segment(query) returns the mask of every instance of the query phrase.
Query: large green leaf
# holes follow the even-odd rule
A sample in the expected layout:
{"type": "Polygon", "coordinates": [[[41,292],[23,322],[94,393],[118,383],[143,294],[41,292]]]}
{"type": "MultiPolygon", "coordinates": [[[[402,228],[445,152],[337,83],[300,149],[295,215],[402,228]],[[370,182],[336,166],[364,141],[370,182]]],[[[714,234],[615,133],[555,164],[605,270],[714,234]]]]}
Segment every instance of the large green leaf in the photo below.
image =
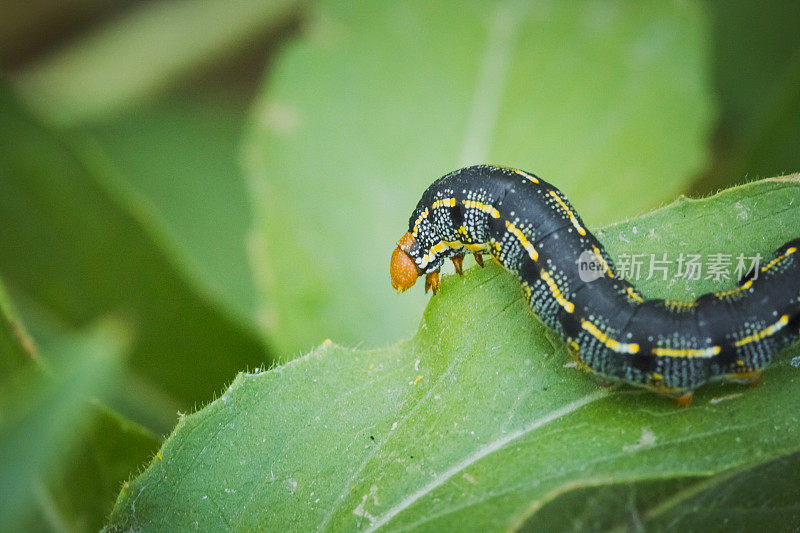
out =
{"type": "Polygon", "coordinates": [[[746,0],[731,0],[724,2],[707,2],[712,28],[713,56],[712,67],[720,114],[713,141],[713,162],[692,185],[691,191],[702,193],[750,179],[772,176],[800,167],[800,155],[796,141],[800,133],[800,35],[797,29],[800,18],[800,3],[781,0],[767,0],[756,3],[746,0]]]}
{"type": "MultiPolygon", "coordinates": [[[[496,265],[470,269],[463,278],[445,276],[441,292],[430,300],[415,338],[384,349],[360,351],[327,344],[294,361],[265,372],[241,374],[220,398],[193,415],[184,417],[149,468],[121,492],[111,518],[111,529],[160,529],[197,527],[201,529],[344,530],[362,529],[495,530],[536,522],[537,511],[558,495],[608,484],[611,491],[638,483],[650,484],[637,505],[669,511],[689,515],[693,500],[678,501],[689,485],[721,473],[733,476],[788,454],[800,453],[800,347],[791,347],[768,370],[761,389],[719,384],[702,388],[689,409],[677,409],[670,400],[642,391],[623,388],[601,389],[570,365],[565,346],[530,313],[516,279],[496,265]]],[[[777,244],[796,237],[800,226],[800,176],[738,187],[706,200],[682,200],[647,215],[606,229],[602,239],[618,255],[629,249],[654,254],[757,252],[767,256],[777,244]]],[[[707,288],[733,285],[705,280],[687,286],[651,280],[641,284],[647,294],[685,298],[707,288]]]]}
{"type": "Polygon", "coordinates": [[[590,481],[574,488],[566,487],[556,491],[543,501],[532,502],[529,514],[518,522],[519,529],[527,531],[636,531],[646,526],[648,530],[679,531],[700,531],[727,530],[750,531],[761,529],[779,531],[800,523],[800,506],[797,501],[797,488],[800,483],[800,452],[748,467],[733,468],[719,474],[707,477],[679,478],[626,483],[602,478],[590,481]]]}
{"type": "Polygon", "coordinates": [[[60,341],[46,348],[47,361],[43,361],[13,310],[10,301],[0,284],[0,448],[6,461],[0,471],[0,482],[9,493],[3,492],[19,510],[3,509],[0,524],[8,525],[18,519],[27,527],[40,529],[46,524],[57,530],[67,528],[72,531],[95,531],[102,527],[121,485],[154,454],[162,439],[113,412],[96,401],[93,407],[88,404],[88,394],[108,393],[119,374],[119,341],[107,331],[70,342],[60,341]],[[20,462],[23,469],[9,463],[11,456],[20,462]],[[72,445],[80,439],[76,453],[70,453],[72,445]]]}
{"type": "Polygon", "coordinates": [[[136,328],[130,367],[134,368],[125,388],[132,402],[146,402],[163,396],[167,400],[151,406],[153,411],[174,416],[176,406],[185,408],[211,397],[225,379],[243,367],[260,365],[270,359],[259,334],[224,310],[204,291],[186,266],[178,261],[143,205],[123,187],[100,154],[81,149],[31,116],[7,91],[0,90],[0,243],[0,272],[10,288],[38,308],[44,308],[69,327],[79,327],[112,310],[124,314],[136,328]]]}
{"type": "Polygon", "coordinates": [[[0,529],[14,531],[21,521],[27,519],[40,486],[67,457],[67,453],[77,442],[91,411],[88,401],[91,396],[108,396],[118,384],[122,366],[122,357],[127,335],[124,329],[114,322],[105,322],[88,332],[65,339],[49,349],[48,360],[53,361],[52,372],[44,375],[38,367],[31,367],[20,379],[25,381],[26,387],[0,390],[4,411],[0,431],[0,492],[4,495],[0,501],[0,529]]]}
{"type": "Polygon", "coordinates": [[[62,465],[48,473],[47,480],[38,490],[39,523],[50,523],[52,529],[76,531],[98,531],[106,521],[120,488],[154,456],[163,440],[139,425],[127,420],[97,402],[90,413],[90,420],[74,453],[61,453],[62,465]]]}
{"type": "Polygon", "coordinates": [[[646,517],[656,530],[712,530],[724,525],[725,529],[756,530],[760,528],[777,531],[794,528],[800,523],[800,506],[797,499],[797,488],[800,481],[800,454],[795,453],[749,468],[735,469],[685,488],[662,503],[649,509],[646,517]]]}
{"type": "MultiPolygon", "coordinates": [[[[32,367],[37,359],[36,350],[32,340],[18,319],[6,292],[4,285],[0,281],[0,388],[6,388],[28,369],[32,367]]],[[[0,420],[2,415],[0,407],[0,420]]]]}
{"type": "Polygon", "coordinates": [[[153,105],[143,106],[110,120],[85,128],[119,170],[122,177],[152,205],[164,228],[205,286],[210,288],[217,300],[224,303],[248,320],[254,320],[256,305],[255,290],[248,260],[246,244],[252,220],[247,192],[238,162],[238,144],[245,119],[244,111],[226,102],[213,102],[197,97],[184,101],[172,97],[153,105]]]}
{"type": "Polygon", "coordinates": [[[305,38],[289,46],[272,70],[262,98],[253,113],[253,131],[245,154],[256,205],[258,246],[255,267],[266,325],[284,357],[295,354],[328,337],[341,343],[373,346],[410,334],[425,300],[419,295],[398,299],[390,310],[384,304],[391,295],[385,266],[394,241],[404,232],[409,215],[424,188],[436,177],[467,163],[496,162],[528,169],[557,181],[587,220],[597,224],[635,214],[674,197],[703,165],[710,118],[705,16],[694,2],[671,2],[645,9],[632,3],[471,1],[454,6],[427,2],[329,1],[318,3],[305,38]]]}

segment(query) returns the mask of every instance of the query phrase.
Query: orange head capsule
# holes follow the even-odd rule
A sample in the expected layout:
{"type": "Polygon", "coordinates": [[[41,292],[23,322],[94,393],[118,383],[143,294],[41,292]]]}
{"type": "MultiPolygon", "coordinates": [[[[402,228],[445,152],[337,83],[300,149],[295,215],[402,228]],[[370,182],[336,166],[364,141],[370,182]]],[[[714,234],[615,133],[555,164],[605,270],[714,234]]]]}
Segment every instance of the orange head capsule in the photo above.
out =
{"type": "Polygon", "coordinates": [[[408,249],[414,242],[414,238],[412,234],[407,232],[398,242],[396,247],[392,254],[390,262],[390,280],[393,288],[400,292],[402,292],[412,287],[421,274],[414,261],[404,250],[408,249]]]}

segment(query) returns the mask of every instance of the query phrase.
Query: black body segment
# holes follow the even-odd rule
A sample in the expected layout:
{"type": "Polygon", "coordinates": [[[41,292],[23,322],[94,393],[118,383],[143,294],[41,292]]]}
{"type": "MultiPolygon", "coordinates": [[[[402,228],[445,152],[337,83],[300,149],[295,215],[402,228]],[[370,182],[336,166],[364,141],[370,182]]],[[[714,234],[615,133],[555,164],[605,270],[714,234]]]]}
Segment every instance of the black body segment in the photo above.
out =
{"type": "Polygon", "coordinates": [[[622,381],[678,397],[712,380],[753,381],[781,348],[797,340],[800,320],[800,238],[788,242],[774,253],[760,268],[755,279],[743,279],[736,289],[706,294],[691,302],[644,300],[632,284],[618,277],[611,257],[586,226],[564,195],[556,188],[531,173],[501,166],[481,165],[459,169],[437,180],[426,190],[408,222],[414,243],[404,250],[423,274],[438,271],[445,259],[469,252],[488,253],[518,277],[533,311],[563,338],[580,364],[609,380],[622,381]],[[591,262],[600,274],[594,277],[581,276],[578,261],[591,262]]]}

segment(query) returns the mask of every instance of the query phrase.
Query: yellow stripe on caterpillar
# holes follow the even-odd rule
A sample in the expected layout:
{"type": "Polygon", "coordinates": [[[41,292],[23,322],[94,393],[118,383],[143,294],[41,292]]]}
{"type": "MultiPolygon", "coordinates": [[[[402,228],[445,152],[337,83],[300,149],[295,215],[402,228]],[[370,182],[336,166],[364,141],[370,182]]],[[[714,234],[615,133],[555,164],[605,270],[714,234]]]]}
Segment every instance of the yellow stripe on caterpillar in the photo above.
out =
{"type": "Polygon", "coordinates": [[[574,304],[565,298],[552,277],[548,272],[542,269],[539,275],[548,286],[552,294],[561,307],[565,309],[569,313],[573,313],[574,309],[574,304]]]}
{"type": "Polygon", "coordinates": [[[586,230],[581,226],[573,212],[559,196],[555,191],[551,190],[549,193],[558,203],[564,212],[568,215],[571,222],[578,232],[582,236],[586,235],[586,230]]]}
{"type": "Polygon", "coordinates": [[[778,321],[760,331],[743,338],[735,342],[733,346],[739,347],[749,343],[757,341],[774,334],[788,324],[789,320],[789,315],[782,315],[778,321]]]}
{"type": "Polygon", "coordinates": [[[440,242],[434,245],[430,250],[430,254],[437,254],[443,252],[448,245],[445,241],[440,241],[440,242]]]}
{"type": "Polygon", "coordinates": [[[608,264],[603,257],[601,250],[596,246],[592,245],[593,252],[597,258],[604,270],[607,275],[611,278],[615,278],[615,275],[608,264]]]}
{"type": "Polygon", "coordinates": [[[761,268],[762,272],[765,272],[779,263],[789,256],[797,251],[797,248],[793,247],[790,247],[781,255],[777,257],[771,261],[761,268]]]}
{"type": "Polygon", "coordinates": [[[699,349],[683,349],[661,348],[653,348],[652,353],[657,356],[676,357],[711,357],[719,354],[721,350],[721,346],[711,346],[711,347],[699,349]]]}
{"type": "Polygon", "coordinates": [[[523,171],[516,169],[512,169],[515,173],[521,176],[526,178],[532,182],[538,184],[539,180],[535,177],[523,171]]]}
{"type": "MultiPolygon", "coordinates": [[[[431,209],[443,206],[454,207],[456,203],[456,198],[447,198],[445,199],[441,199],[436,201],[432,204],[431,209]]],[[[420,214],[416,220],[413,226],[412,234],[416,236],[418,229],[420,223],[428,216],[429,212],[428,208],[425,208],[420,214]]]]}
{"type": "Polygon", "coordinates": [[[725,291],[719,291],[714,293],[714,296],[720,299],[733,296],[743,291],[750,289],[752,285],[752,280],[747,280],[745,283],[733,289],[725,291]]]}
{"type": "Polygon", "coordinates": [[[423,267],[429,263],[436,255],[446,250],[446,248],[457,249],[464,247],[471,251],[474,250],[482,250],[484,245],[465,245],[460,241],[446,241],[444,240],[439,242],[430,248],[428,253],[423,256],[421,262],[421,267],[423,267]]]}
{"type": "Polygon", "coordinates": [[[465,246],[459,241],[443,241],[445,240],[439,242],[430,248],[429,253],[423,256],[423,263],[426,264],[431,260],[432,260],[435,255],[445,251],[446,248],[457,249],[465,246]]]}
{"type": "Polygon", "coordinates": [[[418,229],[419,225],[425,217],[427,217],[428,213],[428,209],[426,208],[425,208],[415,221],[412,232],[413,235],[416,236],[418,229]]]}
{"type": "Polygon", "coordinates": [[[498,210],[492,206],[481,202],[470,200],[463,200],[462,203],[468,208],[474,208],[489,214],[494,218],[499,218],[500,214],[498,210]]]}
{"type": "Polygon", "coordinates": [[[444,198],[446,199],[441,199],[434,202],[431,207],[433,209],[444,206],[447,207],[454,207],[456,203],[456,198],[444,198]]]}
{"type": "Polygon", "coordinates": [[[449,245],[444,241],[440,241],[429,249],[429,252],[422,257],[420,267],[424,267],[434,258],[436,254],[441,253],[449,245]]]}
{"type": "Polygon", "coordinates": [[[520,230],[510,222],[506,220],[505,223],[506,227],[520,242],[523,247],[527,252],[530,258],[534,261],[538,261],[538,253],[533,246],[528,240],[521,230],[520,230]]]}
{"type": "Polygon", "coordinates": [[[622,343],[610,337],[599,329],[595,324],[585,319],[581,319],[581,327],[601,342],[610,349],[618,353],[623,353],[634,354],[638,353],[640,348],[637,343],[622,343]]]}
{"type": "Polygon", "coordinates": [[[631,287],[626,287],[626,293],[630,298],[638,303],[643,303],[644,299],[631,287]]]}
{"type": "Polygon", "coordinates": [[[678,300],[664,299],[664,306],[673,311],[684,311],[698,306],[699,302],[695,300],[690,301],[682,300],[678,300]]]}

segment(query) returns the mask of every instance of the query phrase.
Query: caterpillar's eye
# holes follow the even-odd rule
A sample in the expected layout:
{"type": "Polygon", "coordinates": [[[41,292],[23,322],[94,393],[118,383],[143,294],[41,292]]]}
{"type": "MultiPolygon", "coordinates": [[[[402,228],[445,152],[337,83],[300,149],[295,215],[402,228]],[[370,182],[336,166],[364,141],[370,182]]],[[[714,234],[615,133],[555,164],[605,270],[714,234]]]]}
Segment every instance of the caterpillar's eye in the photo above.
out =
{"type": "Polygon", "coordinates": [[[400,240],[391,257],[390,264],[390,279],[392,287],[400,293],[412,287],[420,275],[420,273],[415,263],[411,258],[400,246],[406,247],[412,243],[414,239],[410,233],[406,233],[400,240]]]}

